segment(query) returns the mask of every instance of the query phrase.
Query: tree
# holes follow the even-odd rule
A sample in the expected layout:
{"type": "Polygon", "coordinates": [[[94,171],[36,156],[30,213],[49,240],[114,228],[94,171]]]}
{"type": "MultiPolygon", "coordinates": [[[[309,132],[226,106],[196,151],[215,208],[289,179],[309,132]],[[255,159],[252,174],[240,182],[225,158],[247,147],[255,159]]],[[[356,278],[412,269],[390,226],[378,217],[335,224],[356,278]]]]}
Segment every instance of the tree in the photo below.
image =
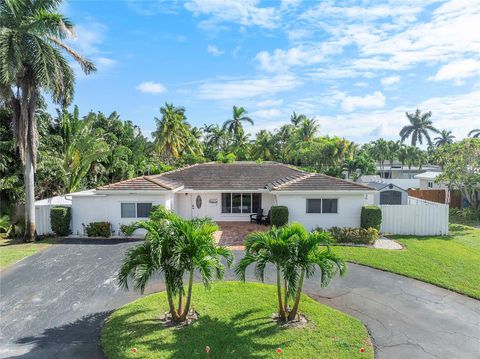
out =
{"type": "Polygon", "coordinates": [[[436,159],[443,167],[442,173],[436,178],[435,182],[447,182],[451,188],[460,190],[463,195],[474,209],[480,209],[480,139],[476,138],[468,138],[456,143],[447,144],[437,149],[436,159]]]}
{"type": "Polygon", "coordinates": [[[468,133],[469,138],[470,137],[475,138],[480,138],[480,129],[474,129],[472,130],[468,133]]]}
{"type": "Polygon", "coordinates": [[[248,112],[244,107],[233,106],[232,119],[225,121],[223,125],[223,130],[227,130],[234,138],[237,145],[239,141],[244,132],[242,122],[246,122],[252,125],[254,124],[253,120],[247,116],[248,112]]]}
{"type": "Polygon", "coordinates": [[[121,286],[128,289],[128,280],[132,279],[134,288],[143,292],[150,278],[157,272],[162,272],[164,276],[168,302],[172,322],[182,322],[186,320],[190,310],[194,271],[198,270],[205,288],[210,286],[214,278],[223,278],[225,268],[221,261],[221,257],[226,258],[228,267],[232,264],[233,256],[229,251],[222,247],[217,247],[212,234],[219,228],[209,220],[186,220],[163,208],[157,208],[151,214],[149,220],[137,222],[129,226],[129,233],[141,228],[147,231],[144,242],[128,251],[118,275],[118,281],[121,286]],[[184,274],[188,274],[188,282],[186,291],[184,287],[184,274]],[[175,305],[175,295],[178,300],[178,306],[175,305]],[[183,300],[186,293],[185,304],[183,300]]]}
{"type": "Polygon", "coordinates": [[[12,120],[15,138],[19,151],[21,161],[24,166],[25,198],[25,221],[26,226],[24,239],[29,242],[35,238],[34,176],[37,160],[38,135],[35,118],[36,109],[42,93],[51,95],[53,102],[66,106],[72,101],[74,90],[74,72],[64,55],[66,51],[81,67],[86,74],[96,70],[94,64],[77,53],[62,41],[73,34],[73,24],[69,19],[56,12],[61,2],[57,0],[34,1],[26,0],[2,0],[0,4],[0,22],[1,26],[0,39],[0,81],[2,96],[7,99],[8,105],[13,109],[12,120]]]}
{"type": "Polygon", "coordinates": [[[452,135],[452,131],[443,130],[438,134],[441,135],[435,138],[434,137],[435,145],[435,146],[439,147],[444,145],[453,143],[455,136],[452,135]]]}
{"type": "Polygon", "coordinates": [[[272,160],[273,156],[272,151],[273,153],[272,144],[272,137],[270,133],[266,130],[261,130],[256,136],[255,142],[253,144],[252,152],[253,158],[264,160],[272,160]]]}
{"type": "Polygon", "coordinates": [[[303,121],[307,119],[307,117],[306,116],[302,114],[298,114],[294,111],[291,116],[290,119],[291,122],[294,127],[296,127],[303,121]]]}
{"type": "Polygon", "coordinates": [[[418,108],[414,113],[410,113],[406,112],[406,115],[411,125],[404,126],[400,132],[401,141],[404,142],[407,138],[411,137],[411,145],[416,146],[418,141],[422,145],[424,137],[427,141],[428,145],[431,145],[432,143],[429,132],[439,133],[438,131],[433,125],[431,119],[432,113],[430,112],[422,113],[418,108]]]}
{"type": "Polygon", "coordinates": [[[191,153],[192,151],[188,145],[191,136],[190,131],[190,126],[186,121],[185,108],[181,107],[176,107],[172,104],[166,103],[165,106],[160,108],[161,119],[155,117],[155,120],[157,128],[152,134],[158,151],[166,154],[168,158],[178,159],[182,150],[185,149],[187,153],[191,153]]]}
{"type": "Polygon", "coordinates": [[[300,139],[304,141],[309,141],[315,136],[318,131],[319,127],[316,120],[312,119],[304,118],[299,124],[298,126],[297,133],[300,139]]]}
{"type": "Polygon", "coordinates": [[[389,149],[388,142],[383,139],[383,138],[378,139],[378,140],[371,142],[371,146],[369,148],[369,153],[373,159],[379,163],[381,172],[383,177],[385,177],[385,167],[384,169],[385,161],[390,157],[389,154],[389,149]]]}

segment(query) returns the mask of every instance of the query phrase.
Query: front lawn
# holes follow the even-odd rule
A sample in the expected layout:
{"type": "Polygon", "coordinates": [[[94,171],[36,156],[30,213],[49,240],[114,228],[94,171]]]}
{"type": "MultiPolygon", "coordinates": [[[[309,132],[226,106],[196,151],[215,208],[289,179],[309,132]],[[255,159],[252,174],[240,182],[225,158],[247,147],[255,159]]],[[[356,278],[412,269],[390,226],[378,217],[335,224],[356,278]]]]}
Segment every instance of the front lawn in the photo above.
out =
{"type": "Polygon", "coordinates": [[[0,236],[0,270],[5,268],[19,261],[24,258],[34,254],[35,253],[46,248],[51,245],[54,241],[50,239],[29,243],[25,243],[20,239],[8,239],[0,236]]]}
{"type": "Polygon", "coordinates": [[[206,358],[205,347],[210,346],[210,358],[277,358],[277,348],[283,348],[282,358],[373,358],[374,356],[368,332],[359,320],[318,303],[304,295],[299,309],[310,320],[305,328],[282,328],[270,318],[276,310],[276,294],[274,286],[255,283],[220,282],[213,285],[212,289],[207,291],[199,284],[194,286],[193,301],[200,318],[191,325],[181,328],[165,327],[157,318],[167,310],[166,294],[162,292],[142,298],[127,305],[113,313],[106,323],[101,336],[101,344],[108,359],[132,358],[132,348],[137,348],[137,358],[206,358]],[[365,348],[365,352],[360,352],[361,347],[365,348]]]}
{"type": "Polygon", "coordinates": [[[412,236],[397,236],[393,237],[405,246],[405,250],[386,250],[369,248],[347,247],[335,247],[334,251],[342,256],[347,261],[366,265],[400,274],[434,284],[476,298],[480,300],[480,229],[451,223],[449,236],[416,237],[412,236]]]}

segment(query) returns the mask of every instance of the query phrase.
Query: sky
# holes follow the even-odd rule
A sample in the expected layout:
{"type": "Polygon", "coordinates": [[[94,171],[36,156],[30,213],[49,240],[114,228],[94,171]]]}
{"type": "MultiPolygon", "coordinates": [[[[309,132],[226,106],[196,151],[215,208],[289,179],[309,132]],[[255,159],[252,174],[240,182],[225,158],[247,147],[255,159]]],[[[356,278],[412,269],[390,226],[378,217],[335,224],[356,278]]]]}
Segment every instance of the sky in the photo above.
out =
{"type": "Polygon", "coordinates": [[[380,137],[397,140],[401,127],[407,123],[405,112],[419,109],[432,112],[432,119],[436,128],[451,130],[458,139],[465,137],[472,128],[480,128],[480,0],[303,1],[297,0],[271,1],[193,0],[189,1],[161,0],[90,1],[72,0],[63,5],[61,11],[76,24],[76,37],[68,41],[71,46],[97,64],[98,72],[85,77],[76,66],[77,78],[74,103],[79,105],[82,115],[91,110],[109,113],[116,110],[123,119],[137,124],[148,137],[155,128],[154,117],[159,117],[159,108],[166,102],[185,107],[188,122],[193,126],[215,123],[221,124],[230,117],[233,105],[245,107],[256,124],[244,128],[253,134],[262,129],[274,130],[289,122],[292,111],[314,117],[320,125],[320,134],[341,136],[362,144],[380,137]]]}

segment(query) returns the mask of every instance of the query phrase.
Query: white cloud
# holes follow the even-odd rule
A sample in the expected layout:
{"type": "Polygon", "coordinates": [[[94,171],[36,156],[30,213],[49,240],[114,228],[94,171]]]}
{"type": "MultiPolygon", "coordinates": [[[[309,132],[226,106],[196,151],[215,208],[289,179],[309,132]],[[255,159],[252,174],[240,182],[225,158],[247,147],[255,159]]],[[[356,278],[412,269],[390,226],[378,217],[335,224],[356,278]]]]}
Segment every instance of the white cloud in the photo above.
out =
{"type": "Polygon", "coordinates": [[[166,87],[163,84],[151,81],[147,81],[140,84],[136,87],[140,92],[154,94],[158,94],[167,91],[166,87]]]}
{"type": "Polygon", "coordinates": [[[279,109],[275,108],[271,108],[273,109],[266,109],[258,110],[254,112],[251,113],[251,115],[254,119],[256,118],[265,119],[269,119],[276,118],[282,115],[282,113],[279,109]]]}
{"type": "Polygon", "coordinates": [[[274,107],[279,106],[283,103],[283,99],[266,99],[268,100],[261,101],[257,103],[256,104],[257,107],[274,107]]]}
{"type": "Polygon", "coordinates": [[[280,92],[291,90],[300,85],[300,81],[295,77],[291,75],[278,75],[280,76],[257,78],[259,79],[213,81],[204,83],[198,87],[198,97],[205,99],[228,100],[233,99],[242,99],[269,95],[273,95],[280,92]]]}
{"type": "Polygon", "coordinates": [[[455,61],[442,66],[438,71],[435,76],[429,78],[429,80],[437,81],[448,80],[453,80],[457,83],[466,78],[476,76],[480,76],[480,62],[472,59],[465,60],[455,61]]]}
{"type": "Polygon", "coordinates": [[[207,52],[214,56],[219,56],[225,53],[221,50],[217,47],[213,45],[208,45],[207,50],[207,52]]]}
{"type": "Polygon", "coordinates": [[[358,108],[367,109],[382,108],[385,104],[385,97],[380,91],[376,91],[372,94],[363,96],[346,96],[342,99],[341,104],[342,109],[347,112],[352,112],[358,108]]]}
{"type": "Polygon", "coordinates": [[[258,7],[259,0],[245,0],[241,1],[231,0],[193,0],[185,3],[185,8],[190,11],[196,16],[205,15],[210,16],[210,25],[226,21],[234,22],[244,26],[258,26],[271,29],[276,27],[278,18],[275,8],[271,7],[258,7]]]}
{"type": "Polygon", "coordinates": [[[400,81],[400,76],[389,76],[381,79],[381,83],[384,87],[388,87],[399,83],[400,81]]]}

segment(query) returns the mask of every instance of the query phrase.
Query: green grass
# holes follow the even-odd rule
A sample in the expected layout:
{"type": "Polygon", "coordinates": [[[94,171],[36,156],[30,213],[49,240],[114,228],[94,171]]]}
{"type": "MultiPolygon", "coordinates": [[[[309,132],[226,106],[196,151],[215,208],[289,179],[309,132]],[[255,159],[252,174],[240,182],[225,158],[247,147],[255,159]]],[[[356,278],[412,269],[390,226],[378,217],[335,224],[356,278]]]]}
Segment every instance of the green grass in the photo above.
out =
{"type": "Polygon", "coordinates": [[[255,283],[219,282],[206,292],[201,285],[195,285],[193,297],[195,309],[199,314],[199,319],[189,326],[181,328],[165,327],[157,318],[167,310],[166,297],[164,292],[147,296],[131,303],[114,312],[107,321],[102,331],[101,344],[108,359],[132,358],[132,348],[137,347],[137,358],[206,358],[205,347],[210,345],[212,358],[277,358],[276,348],[283,348],[282,358],[374,358],[373,350],[367,330],[359,320],[318,303],[309,297],[304,296],[299,310],[310,320],[305,328],[282,328],[270,318],[276,309],[276,294],[274,286],[255,283]],[[361,347],[366,348],[364,353],[358,352],[361,347]]]}
{"type": "Polygon", "coordinates": [[[480,229],[456,224],[450,224],[450,234],[446,236],[416,237],[410,236],[398,236],[392,237],[404,245],[405,250],[386,250],[369,248],[347,247],[335,247],[334,251],[350,262],[362,264],[396,273],[417,279],[461,293],[475,298],[480,299],[480,229]]]}
{"type": "Polygon", "coordinates": [[[43,240],[38,242],[28,243],[23,243],[21,239],[8,239],[0,236],[0,270],[4,269],[9,266],[13,264],[50,246],[54,241],[50,239],[43,240]]]}

